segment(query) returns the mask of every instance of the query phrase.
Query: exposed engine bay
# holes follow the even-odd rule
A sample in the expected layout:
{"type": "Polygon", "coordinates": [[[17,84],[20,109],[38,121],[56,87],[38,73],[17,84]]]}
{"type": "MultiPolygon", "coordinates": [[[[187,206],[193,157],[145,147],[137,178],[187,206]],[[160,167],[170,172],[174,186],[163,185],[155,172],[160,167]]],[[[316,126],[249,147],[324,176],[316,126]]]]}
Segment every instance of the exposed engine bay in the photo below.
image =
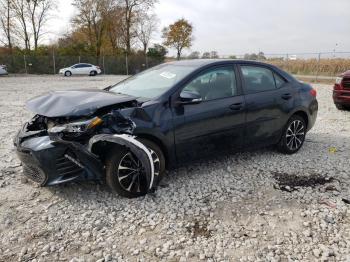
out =
{"type": "Polygon", "coordinates": [[[154,186],[154,166],[149,149],[136,139],[133,133],[136,125],[132,118],[137,116],[147,122],[147,115],[140,106],[142,104],[133,97],[127,96],[121,96],[101,90],[89,91],[76,90],[78,91],[53,92],[31,100],[27,103],[27,107],[36,114],[30,122],[26,123],[20,131],[14,141],[18,155],[21,160],[25,175],[41,185],[54,185],[78,179],[86,179],[99,180],[103,179],[105,171],[105,160],[110,151],[119,148],[130,151],[142,163],[142,172],[147,182],[147,187],[150,191],[154,186]],[[79,104],[71,102],[75,96],[79,96],[79,104]]]}

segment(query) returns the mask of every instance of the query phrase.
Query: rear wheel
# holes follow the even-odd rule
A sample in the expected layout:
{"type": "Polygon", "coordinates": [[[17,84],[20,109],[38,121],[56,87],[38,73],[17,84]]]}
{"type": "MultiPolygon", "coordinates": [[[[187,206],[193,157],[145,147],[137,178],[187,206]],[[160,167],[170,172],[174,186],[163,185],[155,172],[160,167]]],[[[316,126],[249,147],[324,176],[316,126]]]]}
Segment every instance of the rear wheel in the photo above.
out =
{"type": "Polygon", "coordinates": [[[277,146],[278,150],[283,153],[288,154],[293,154],[299,151],[301,147],[302,147],[305,140],[306,132],[306,124],[305,120],[301,116],[295,115],[294,114],[289,120],[285,127],[280,141],[277,146]]]}
{"type": "MultiPolygon", "coordinates": [[[[120,195],[122,196],[131,198],[145,195],[148,191],[148,186],[141,162],[133,153],[128,150],[115,147],[110,152],[110,156],[106,162],[106,181],[109,187],[120,195]]],[[[154,143],[148,140],[143,139],[139,139],[149,150],[153,159],[155,186],[162,178],[165,171],[165,160],[164,155],[160,148],[154,143]]]]}
{"type": "Polygon", "coordinates": [[[90,74],[90,76],[96,76],[97,74],[97,72],[95,71],[91,71],[90,74]]]}

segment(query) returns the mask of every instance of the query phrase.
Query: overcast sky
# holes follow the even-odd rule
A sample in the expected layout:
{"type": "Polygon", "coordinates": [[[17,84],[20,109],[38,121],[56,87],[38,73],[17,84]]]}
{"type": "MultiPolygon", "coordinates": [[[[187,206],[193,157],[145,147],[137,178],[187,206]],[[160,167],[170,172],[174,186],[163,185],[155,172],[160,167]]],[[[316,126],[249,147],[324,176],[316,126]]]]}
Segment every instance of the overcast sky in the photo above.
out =
{"type": "MultiPolygon", "coordinates": [[[[198,51],[202,52],[216,50],[221,55],[241,54],[262,51],[266,53],[290,53],[313,52],[331,52],[336,47],[336,51],[350,51],[350,0],[159,0],[154,10],[160,20],[159,30],[180,18],[185,18],[193,24],[195,40],[192,49],[185,52],[198,51]]],[[[56,19],[50,22],[50,30],[54,38],[70,29],[69,21],[75,10],[71,5],[72,0],[57,0],[59,8],[56,19]]],[[[155,34],[153,42],[161,43],[160,34],[155,34]]]]}

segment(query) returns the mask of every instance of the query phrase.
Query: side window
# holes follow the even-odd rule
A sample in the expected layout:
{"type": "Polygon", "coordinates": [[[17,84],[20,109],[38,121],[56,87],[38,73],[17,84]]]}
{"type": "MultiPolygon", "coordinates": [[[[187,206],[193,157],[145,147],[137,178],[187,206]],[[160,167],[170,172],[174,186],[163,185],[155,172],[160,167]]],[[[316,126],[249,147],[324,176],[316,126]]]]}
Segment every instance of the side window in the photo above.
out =
{"type": "Polygon", "coordinates": [[[274,72],[274,77],[276,85],[277,88],[281,88],[286,82],[284,79],[275,73],[274,72]]]}
{"type": "Polygon", "coordinates": [[[234,96],[237,94],[237,86],[235,73],[232,66],[217,68],[209,70],[197,77],[184,87],[183,91],[192,92],[196,92],[200,94],[203,101],[206,101],[223,98],[234,96]]]}
{"type": "Polygon", "coordinates": [[[256,93],[271,90],[276,89],[275,80],[272,71],[266,68],[257,66],[241,66],[241,68],[245,84],[246,89],[246,93],[256,93]]]}
{"type": "Polygon", "coordinates": [[[83,64],[79,64],[75,65],[75,68],[82,68],[83,66],[83,64]]]}

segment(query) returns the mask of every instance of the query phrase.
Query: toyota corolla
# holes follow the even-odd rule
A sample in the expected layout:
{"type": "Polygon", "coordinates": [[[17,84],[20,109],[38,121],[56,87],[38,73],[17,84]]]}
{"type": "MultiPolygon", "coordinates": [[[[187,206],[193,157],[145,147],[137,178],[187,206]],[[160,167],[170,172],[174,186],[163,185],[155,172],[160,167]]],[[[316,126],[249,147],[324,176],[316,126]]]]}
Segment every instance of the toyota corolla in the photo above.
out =
{"type": "Polygon", "coordinates": [[[297,81],[294,77],[274,66],[260,62],[233,60],[193,60],[166,63],[147,70],[103,90],[77,90],[50,92],[27,101],[27,108],[36,115],[20,129],[14,141],[25,175],[42,186],[50,186],[76,180],[105,180],[111,189],[123,196],[134,197],[144,195],[155,189],[166,170],[196,159],[251,148],[275,145],[280,152],[287,154],[294,154],[302,147],[307,133],[313,126],[316,120],[318,108],[315,91],[310,85],[297,81]]]}

